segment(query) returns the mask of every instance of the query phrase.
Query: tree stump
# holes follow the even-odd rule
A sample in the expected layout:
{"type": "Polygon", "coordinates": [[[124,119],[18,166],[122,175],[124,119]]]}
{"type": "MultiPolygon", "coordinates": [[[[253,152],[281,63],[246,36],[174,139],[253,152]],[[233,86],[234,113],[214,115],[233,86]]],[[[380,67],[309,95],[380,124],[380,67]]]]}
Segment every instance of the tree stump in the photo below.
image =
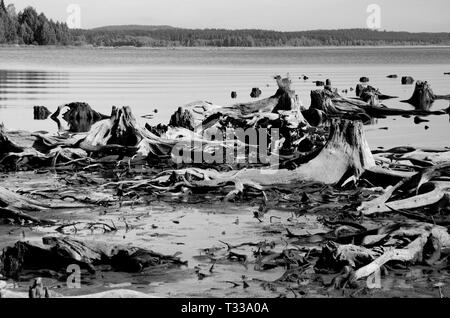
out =
{"type": "Polygon", "coordinates": [[[371,106],[376,106],[380,105],[379,100],[384,100],[389,99],[396,98],[395,96],[391,96],[380,93],[379,90],[369,85],[366,87],[362,88],[362,90],[360,93],[360,98],[371,106]]]}
{"type": "Polygon", "coordinates": [[[410,85],[414,83],[414,78],[413,78],[410,76],[403,76],[401,80],[402,85],[410,85]]]}
{"type": "Polygon", "coordinates": [[[65,107],[69,108],[62,116],[65,121],[69,123],[69,131],[74,132],[85,132],[89,131],[93,124],[103,119],[109,118],[109,117],[98,112],[93,110],[87,103],[77,102],[66,104],[66,105],[59,106],[56,112],[52,114],[51,118],[58,122],[58,117],[60,113],[65,107]]]}
{"type": "Polygon", "coordinates": [[[357,84],[355,91],[356,96],[359,97],[360,97],[362,92],[365,88],[365,86],[361,84],[357,84]]]}
{"type": "Polygon", "coordinates": [[[315,83],[317,87],[325,86],[325,83],[322,81],[317,81],[313,82],[315,83]]]}
{"type": "Polygon", "coordinates": [[[258,88],[252,88],[252,90],[250,94],[250,97],[253,98],[258,98],[262,93],[262,91],[258,88]]]}
{"type": "Polygon", "coordinates": [[[51,114],[51,112],[44,106],[35,106],[33,107],[34,115],[34,120],[44,120],[48,118],[51,114]]]}
{"type": "Polygon", "coordinates": [[[436,97],[432,90],[430,85],[425,81],[417,81],[415,87],[414,91],[411,97],[407,102],[414,106],[417,109],[424,110],[428,110],[433,102],[435,101],[436,97]]]}
{"type": "Polygon", "coordinates": [[[438,95],[434,94],[429,83],[426,81],[417,81],[415,87],[413,94],[409,100],[403,101],[412,105],[418,110],[423,110],[428,111],[435,100],[450,100],[450,95],[438,95]]]}
{"type": "Polygon", "coordinates": [[[360,80],[361,83],[365,83],[369,82],[369,78],[367,77],[361,77],[360,80]]]}

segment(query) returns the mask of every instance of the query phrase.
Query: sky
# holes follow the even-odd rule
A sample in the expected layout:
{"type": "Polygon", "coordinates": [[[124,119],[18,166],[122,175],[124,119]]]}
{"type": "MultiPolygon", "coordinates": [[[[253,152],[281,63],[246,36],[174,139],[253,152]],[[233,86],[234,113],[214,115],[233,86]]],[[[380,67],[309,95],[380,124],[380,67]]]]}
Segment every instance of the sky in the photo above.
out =
{"type": "Polygon", "coordinates": [[[386,30],[420,32],[450,32],[450,0],[4,0],[8,4],[13,2],[18,10],[30,5],[54,20],[67,21],[69,14],[67,10],[70,4],[77,4],[80,9],[80,22],[82,28],[90,28],[108,25],[138,24],[143,25],[168,25],[186,28],[212,28],[245,29],[252,28],[285,31],[295,31],[321,29],[366,28],[369,16],[373,18],[374,11],[367,12],[368,5],[377,4],[380,9],[379,20],[377,15],[375,21],[379,21],[379,29],[386,30]]]}

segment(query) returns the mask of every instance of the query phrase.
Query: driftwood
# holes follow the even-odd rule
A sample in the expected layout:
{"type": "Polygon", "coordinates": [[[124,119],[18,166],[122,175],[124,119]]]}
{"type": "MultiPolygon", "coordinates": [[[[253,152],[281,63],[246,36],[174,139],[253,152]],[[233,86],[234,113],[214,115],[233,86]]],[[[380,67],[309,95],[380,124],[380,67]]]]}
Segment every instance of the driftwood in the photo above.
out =
{"type": "Polygon", "coordinates": [[[5,288],[0,285],[0,298],[155,298],[148,294],[132,290],[121,289],[117,289],[109,290],[97,293],[77,296],[65,296],[61,294],[49,289],[43,284],[42,280],[39,276],[33,282],[29,289],[28,293],[11,290],[5,288]]]}
{"type": "Polygon", "coordinates": [[[394,261],[412,264],[425,261],[425,245],[431,240],[437,240],[442,252],[450,248],[450,235],[445,227],[438,226],[426,223],[410,223],[402,224],[400,228],[394,230],[387,234],[383,235],[376,247],[368,248],[351,244],[343,245],[333,242],[327,242],[322,248],[321,256],[316,264],[316,269],[327,268],[339,271],[347,265],[357,270],[348,278],[355,280],[366,278],[379,271],[384,264],[394,261]],[[405,243],[405,239],[412,239],[411,243],[405,243]]]}
{"type": "Polygon", "coordinates": [[[205,101],[193,102],[177,109],[170,121],[169,126],[176,127],[180,127],[195,131],[202,131],[207,128],[209,122],[221,116],[229,116],[241,120],[250,120],[259,115],[266,113],[277,113],[280,111],[301,111],[301,106],[298,97],[291,88],[291,82],[289,78],[274,77],[277,81],[278,89],[273,96],[255,102],[238,104],[227,106],[219,106],[205,101]]]}
{"type": "Polygon", "coordinates": [[[436,239],[439,243],[441,250],[448,250],[450,247],[450,236],[446,228],[429,224],[420,224],[410,227],[402,228],[390,234],[391,237],[416,237],[413,241],[403,248],[388,248],[384,250],[383,254],[365,266],[359,268],[355,273],[353,279],[356,280],[368,277],[369,276],[380,270],[381,266],[391,261],[411,263],[415,263],[424,261],[424,249],[427,243],[431,240],[436,239]]]}
{"type": "Polygon", "coordinates": [[[388,187],[384,194],[370,201],[363,202],[359,208],[360,211],[365,215],[369,215],[407,209],[423,207],[436,203],[442,199],[445,195],[445,189],[450,187],[450,183],[446,182],[429,182],[434,178],[442,176],[450,176],[450,161],[442,164],[438,164],[425,169],[420,172],[404,178],[393,187],[388,187]],[[405,191],[412,188],[414,192],[413,196],[402,199],[389,202],[388,201],[394,194],[397,190],[401,190],[405,191]],[[418,193],[424,185],[426,189],[425,193],[418,193]]]}
{"type": "Polygon", "coordinates": [[[43,270],[41,269],[52,270],[58,272],[65,273],[68,266],[74,264],[90,272],[95,272],[95,266],[104,265],[110,265],[114,270],[128,272],[139,272],[148,267],[160,265],[168,266],[173,265],[183,265],[187,264],[177,257],[165,255],[148,250],[134,247],[106,244],[90,241],[82,241],[73,239],[69,237],[44,237],[41,244],[34,242],[27,242],[19,241],[13,247],[9,247],[4,250],[0,262],[2,275],[6,277],[18,278],[24,271],[43,270]]]}

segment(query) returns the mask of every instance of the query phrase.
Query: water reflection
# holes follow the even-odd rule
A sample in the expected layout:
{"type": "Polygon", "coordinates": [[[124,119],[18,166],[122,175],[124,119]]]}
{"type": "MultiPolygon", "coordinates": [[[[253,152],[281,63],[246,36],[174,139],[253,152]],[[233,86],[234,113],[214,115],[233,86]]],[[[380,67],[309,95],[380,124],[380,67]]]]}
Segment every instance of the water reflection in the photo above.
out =
{"type": "MultiPolygon", "coordinates": [[[[63,89],[69,87],[67,86],[69,79],[69,74],[65,72],[51,72],[43,71],[21,70],[10,70],[0,69],[0,95],[1,93],[0,101],[19,100],[35,100],[37,99],[36,95],[49,95],[54,93],[55,84],[59,87],[63,89]]],[[[0,103],[0,107],[4,106],[8,106],[7,103],[0,103]]]]}

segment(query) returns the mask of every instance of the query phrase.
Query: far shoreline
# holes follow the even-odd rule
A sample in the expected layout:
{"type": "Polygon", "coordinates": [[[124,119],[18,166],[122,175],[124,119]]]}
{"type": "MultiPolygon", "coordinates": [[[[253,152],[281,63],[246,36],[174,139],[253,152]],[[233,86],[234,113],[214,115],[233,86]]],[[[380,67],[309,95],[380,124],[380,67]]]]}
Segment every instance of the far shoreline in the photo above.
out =
{"type": "Polygon", "coordinates": [[[225,51],[230,50],[296,50],[303,49],[307,50],[322,49],[398,49],[424,49],[428,48],[432,49],[441,48],[450,48],[450,44],[446,45],[371,45],[349,46],[268,46],[260,47],[262,46],[247,47],[239,46],[231,47],[209,46],[194,46],[190,47],[186,46],[154,46],[156,47],[146,46],[141,47],[135,46],[105,46],[83,45],[78,46],[76,45],[29,45],[7,44],[0,44],[0,49],[8,48],[27,49],[87,49],[109,50],[120,49],[153,50],[220,50],[225,51]]]}

